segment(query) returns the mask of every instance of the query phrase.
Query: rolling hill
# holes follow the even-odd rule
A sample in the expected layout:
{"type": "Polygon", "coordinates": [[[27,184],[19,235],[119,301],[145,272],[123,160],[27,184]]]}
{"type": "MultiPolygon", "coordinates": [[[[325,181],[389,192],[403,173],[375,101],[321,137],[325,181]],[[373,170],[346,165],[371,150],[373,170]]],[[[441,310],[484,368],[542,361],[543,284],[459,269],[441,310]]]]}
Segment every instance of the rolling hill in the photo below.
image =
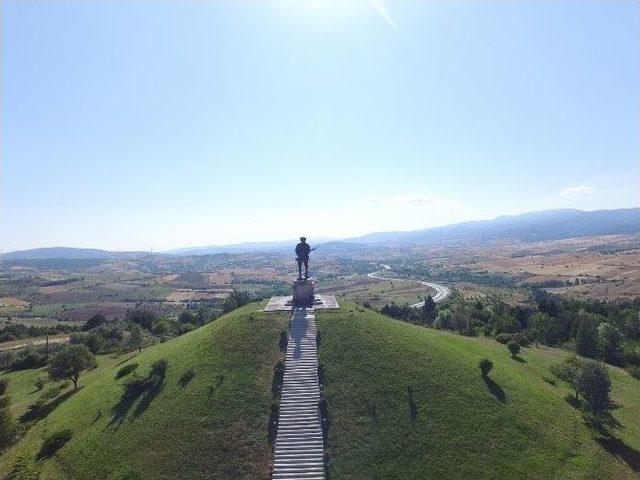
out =
{"type": "MultiPolygon", "coordinates": [[[[465,337],[400,322],[346,301],[338,311],[318,311],[320,374],[328,421],[327,450],[331,480],[452,478],[633,479],[640,468],[640,381],[611,366],[614,398],[621,406],[615,414],[623,426],[616,441],[602,442],[588,430],[579,412],[565,400],[571,389],[551,375],[549,365],[569,355],[567,351],[544,347],[524,349],[520,362],[510,357],[505,347],[490,339],[465,337]],[[476,364],[485,356],[496,364],[488,380],[483,380],[476,364]]],[[[273,397],[271,390],[274,365],[284,357],[278,347],[278,338],[288,319],[288,313],[259,313],[260,304],[250,304],[181,337],[144,349],[142,353],[100,357],[99,367],[81,377],[78,393],[65,393],[52,403],[49,414],[30,419],[31,427],[23,438],[0,457],[0,478],[7,474],[19,457],[35,458],[45,437],[65,427],[73,431],[72,439],[54,455],[43,460],[43,479],[105,479],[112,480],[192,478],[268,479],[272,458],[267,429],[273,397]],[[123,382],[132,375],[146,376],[157,360],[166,360],[166,372],[151,388],[130,397],[123,394],[123,382]],[[120,367],[138,363],[134,372],[120,379],[114,378],[120,367]]],[[[29,415],[28,406],[40,396],[32,385],[40,370],[8,373],[17,412],[29,415]]]]}
{"type": "Polygon", "coordinates": [[[472,240],[481,241],[507,239],[529,241],[551,240],[587,236],[617,234],[633,234],[640,233],[640,208],[635,208],[624,209],[585,211],[568,209],[526,213],[519,215],[498,217],[492,220],[473,221],[413,231],[395,232],[379,232],[345,240],[346,242],[385,245],[410,244],[437,241],[472,240]]]}
{"type": "MultiPolygon", "coordinates": [[[[620,234],[640,234],[640,208],[635,208],[590,211],[572,210],[552,210],[509,216],[503,216],[490,220],[473,221],[412,231],[378,232],[341,240],[332,240],[325,238],[310,239],[314,246],[322,245],[321,254],[357,254],[377,248],[435,242],[462,241],[511,240],[530,241],[553,240],[586,236],[620,234]]],[[[117,252],[105,250],[61,247],[52,247],[8,252],[0,256],[1,260],[30,260],[55,258],[78,259],[119,259],[151,255],[147,252],[117,252]]],[[[293,239],[288,241],[252,242],[220,246],[215,245],[174,249],[154,255],[166,254],[184,256],[197,255],[266,253],[281,254],[290,254],[292,247],[298,241],[293,239]]]]}
{"type": "Polygon", "coordinates": [[[118,259],[136,257],[149,255],[149,252],[131,251],[133,252],[118,252],[98,249],[84,248],[60,247],[49,247],[45,248],[39,248],[24,250],[14,251],[3,254],[0,259],[5,260],[34,260],[60,258],[61,259],[118,259]]]}
{"type": "Polygon", "coordinates": [[[319,311],[317,318],[321,339],[318,356],[324,376],[322,386],[329,417],[328,450],[332,479],[486,479],[522,478],[533,479],[634,479],[637,474],[625,462],[639,469],[640,447],[640,383],[618,368],[610,367],[615,399],[621,406],[616,415],[624,427],[619,433],[619,441],[600,444],[585,426],[581,414],[564,399],[571,391],[550,373],[549,366],[569,354],[565,351],[545,347],[524,349],[521,362],[511,358],[505,346],[489,339],[465,337],[396,321],[346,301],[340,311],[319,311]],[[487,382],[483,381],[477,364],[483,356],[492,360],[495,366],[487,382]]]}
{"type": "MultiPolygon", "coordinates": [[[[67,392],[53,402],[50,413],[43,418],[35,418],[26,435],[0,458],[0,478],[4,478],[20,457],[36,457],[45,436],[69,427],[73,433],[72,439],[55,455],[43,461],[42,479],[58,479],[211,478],[268,479],[271,451],[267,439],[267,428],[272,400],[271,385],[274,366],[283,356],[278,347],[279,335],[288,318],[286,314],[252,313],[258,307],[253,303],[179,338],[144,349],[141,354],[128,354],[114,359],[107,356],[100,358],[100,367],[82,376],[78,393],[67,392]],[[154,361],[167,360],[166,374],[148,388],[128,396],[123,393],[123,382],[135,374],[146,377],[154,361]],[[115,375],[122,365],[139,364],[134,372],[118,380],[115,375]]],[[[26,405],[36,400],[41,392],[34,391],[32,380],[41,373],[34,370],[5,374],[10,378],[13,398],[18,402],[18,410],[29,414],[26,405]]]]}

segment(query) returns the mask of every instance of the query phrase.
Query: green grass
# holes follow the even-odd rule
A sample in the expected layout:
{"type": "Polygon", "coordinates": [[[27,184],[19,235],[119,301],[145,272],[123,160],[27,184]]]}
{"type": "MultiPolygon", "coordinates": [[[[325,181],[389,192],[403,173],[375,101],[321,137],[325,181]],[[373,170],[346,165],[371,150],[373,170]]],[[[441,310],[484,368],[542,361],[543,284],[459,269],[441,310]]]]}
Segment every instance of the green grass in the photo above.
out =
{"type": "MultiPolygon", "coordinates": [[[[257,312],[258,304],[251,304],[190,333],[168,342],[144,349],[141,354],[128,354],[120,358],[102,357],[98,368],[81,376],[79,392],[73,394],[67,393],[47,417],[34,422],[21,440],[0,457],[0,478],[4,477],[20,455],[36,456],[45,437],[67,427],[73,431],[73,438],[55,455],[42,461],[44,479],[119,479],[131,472],[137,472],[144,478],[215,478],[253,479],[268,478],[271,452],[267,439],[267,424],[272,397],[271,390],[272,368],[283,357],[278,348],[279,334],[288,319],[288,313],[272,314],[257,312]],[[163,384],[132,402],[122,402],[123,383],[135,374],[145,375],[153,362],[163,358],[169,363],[163,384]],[[114,374],[128,361],[140,364],[135,372],[117,381],[114,374]]],[[[17,403],[16,410],[20,412],[40,395],[34,392],[33,381],[40,372],[29,371],[9,374],[12,383],[10,393],[17,403]]]]}
{"type": "MultiPolygon", "coordinates": [[[[340,311],[319,312],[317,316],[322,339],[319,353],[324,372],[323,392],[327,400],[330,423],[328,442],[332,479],[404,479],[442,478],[497,479],[509,478],[546,479],[635,479],[631,469],[602,448],[585,425],[580,413],[564,400],[570,389],[558,380],[555,386],[544,380],[555,380],[548,367],[569,354],[565,351],[548,348],[526,348],[521,355],[523,362],[512,359],[504,346],[490,339],[465,337],[398,322],[345,301],[340,311]],[[494,383],[484,383],[477,364],[484,356],[495,363],[490,375],[494,383]]],[[[615,413],[625,428],[618,434],[626,446],[622,454],[628,460],[637,461],[640,449],[640,383],[618,368],[611,368],[614,398],[623,406],[615,413]]]]}

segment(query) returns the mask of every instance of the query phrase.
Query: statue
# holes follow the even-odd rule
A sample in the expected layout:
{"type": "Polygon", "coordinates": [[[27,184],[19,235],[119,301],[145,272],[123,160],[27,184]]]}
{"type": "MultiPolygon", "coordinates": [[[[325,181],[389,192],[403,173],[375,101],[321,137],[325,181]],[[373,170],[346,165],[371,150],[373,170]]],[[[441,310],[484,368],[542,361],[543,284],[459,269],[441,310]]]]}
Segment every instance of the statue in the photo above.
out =
{"type": "Polygon", "coordinates": [[[297,280],[302,280],[302,265],[304,264],[305,273],[304,276],[304,280],[308,279],[308,266],[309,256],[310,252],[316,249],[318,247],[312,248],[306,241],[306,237],[300,237],[300,243],[296,245],[295,251],[297,259],[298,269],[299,275],[297,280]]]}

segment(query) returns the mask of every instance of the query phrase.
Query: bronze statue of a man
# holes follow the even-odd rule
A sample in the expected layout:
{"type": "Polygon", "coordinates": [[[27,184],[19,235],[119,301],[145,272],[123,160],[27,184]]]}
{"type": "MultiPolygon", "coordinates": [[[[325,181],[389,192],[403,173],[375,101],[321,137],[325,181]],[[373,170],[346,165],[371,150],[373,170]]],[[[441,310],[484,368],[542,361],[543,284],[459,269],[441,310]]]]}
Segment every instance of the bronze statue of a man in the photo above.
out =
{"type": "Polygon", "coordinates": [[[300,237],[300,243],[296,245],[295,251],[297,259],[298,269],[299,275],[297,280],[302,280],[302,265],[304,264],[305,273],[303,278],[308,279],[308,267],[309,255],[311,251],[315,250],[315,248],[311,248],[309,244],[306,241],[306,237],[300,237]]]}

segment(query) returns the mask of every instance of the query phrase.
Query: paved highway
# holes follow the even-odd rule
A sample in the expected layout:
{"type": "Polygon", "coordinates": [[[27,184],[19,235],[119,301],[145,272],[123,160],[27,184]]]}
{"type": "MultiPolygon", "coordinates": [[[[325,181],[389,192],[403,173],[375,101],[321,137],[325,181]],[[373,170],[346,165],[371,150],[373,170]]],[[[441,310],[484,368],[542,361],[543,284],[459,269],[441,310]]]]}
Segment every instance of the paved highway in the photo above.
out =
{"type": "MultiPolygon", "coordinates": [[[[382,271],[377,271],[367,274],[368,277],[384,280],[405,281],[414,281],[433,289],[437,292],[432,298],[436,303],[445,299],[450,293],[450,289],[443,285],[435,283],[412,279],[402,278],[394,278],[380,275],[382,271]]],[[[410,305],[414,308],[419,308],[424,305],[424,301],[410,305]]],[[[383,265],[383,270],[390,270],[389,266],[383,265]]]]}

